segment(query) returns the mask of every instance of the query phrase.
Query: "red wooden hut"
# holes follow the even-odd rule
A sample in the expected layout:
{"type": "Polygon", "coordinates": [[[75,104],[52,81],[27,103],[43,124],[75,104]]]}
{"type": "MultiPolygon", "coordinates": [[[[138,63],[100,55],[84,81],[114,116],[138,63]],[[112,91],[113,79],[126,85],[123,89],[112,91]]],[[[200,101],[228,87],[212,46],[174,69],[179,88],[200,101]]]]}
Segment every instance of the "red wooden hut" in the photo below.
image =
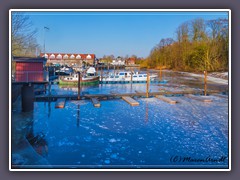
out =
{"type": "Polygon", "coordinates": [[[15,62],[15,78],[14,78],[16,82],[39,82],[46,81],[46,74],[44,70],[44,66],[46,63],[47,59],[43,57],[32,58],[26,57],[13,57],[13,61],[15,62]]]}

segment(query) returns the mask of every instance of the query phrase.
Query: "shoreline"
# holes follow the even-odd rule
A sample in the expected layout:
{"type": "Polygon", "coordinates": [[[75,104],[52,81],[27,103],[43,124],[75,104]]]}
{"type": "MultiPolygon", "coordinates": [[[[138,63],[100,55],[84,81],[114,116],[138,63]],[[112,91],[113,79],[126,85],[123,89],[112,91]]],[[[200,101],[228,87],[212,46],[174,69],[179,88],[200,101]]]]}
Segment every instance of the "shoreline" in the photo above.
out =
{"type": "MultiPolygon", "coordinates": [[[[212,73],[208,73],[207,78],[207,80],[215,83],[228,85],[228,78],[229,80],[228,72],[210,72],[212,73]]],[[[166,69],[161,71],[172,72],[176,72],[182,74],[188,75],[194,77],[200,77],[204,78],[204,74],[202,73],[203,74],[191,72],[178,71],[168,70],[166,69]]]]}

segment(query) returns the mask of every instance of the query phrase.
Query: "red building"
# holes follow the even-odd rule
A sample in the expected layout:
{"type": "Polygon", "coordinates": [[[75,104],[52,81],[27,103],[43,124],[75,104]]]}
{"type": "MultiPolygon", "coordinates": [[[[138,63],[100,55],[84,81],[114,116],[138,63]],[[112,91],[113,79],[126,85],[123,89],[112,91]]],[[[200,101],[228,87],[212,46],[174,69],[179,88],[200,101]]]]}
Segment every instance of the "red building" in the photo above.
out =
{"type": "Polygon", "coordinates": [[[15,68],[14,81],[17,82],[38,82],[47,81],[48,77],[47,74],[48,73],[44,71],[44,66],[46,63],[46,58],[37,58],[19,57],[13,57],[13,60],[12,60],[15,64],[15,68]]]}
{"type": "Polygon", "coordinates": [[[41,53],[40,56],[43,57],[47,58],[47,63],[52,63],[67,64],[71,65],[72,64],[82,64],[83,62],[91,64],[94,64],[95,58],[95,54],[81,54],[59,53],[41,53]]]}
{"type": "Polygon", "coordinates": [[[136,61],[136,59],[132,57],[130,58],[129,58],[125,61],[127,61],[126,64],[129,65],[134,65],[136,61]]]}

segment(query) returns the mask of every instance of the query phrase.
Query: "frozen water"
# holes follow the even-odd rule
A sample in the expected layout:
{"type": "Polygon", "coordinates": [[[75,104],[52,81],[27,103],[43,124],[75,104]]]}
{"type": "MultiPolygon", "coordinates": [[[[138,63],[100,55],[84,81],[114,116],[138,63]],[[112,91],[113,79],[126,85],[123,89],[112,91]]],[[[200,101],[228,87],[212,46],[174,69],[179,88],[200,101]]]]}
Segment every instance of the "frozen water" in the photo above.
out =
{"type": "MultiPolygon", "coordinates": [[[[31,131],[35,135],[41,132],[45,135],[48,148],[48,155],[46,158],[50,164],[57,167],[60,165],[64,167],[80,167],[113,165],[121,167],[133,167],[134,164],[138,167],[171,167],[175,168],[183,165],[189,167],[211,167],[215,168],[219,166],[228,167],[228,158],[225,161],[216,163],[203,162],[199,163],[189,162],[171,162],[171,157],[176,156],[198,158],[207,158],[209,155],[212,158],[228,157],[228,129],[228,100],[217,96],[208,96],[214,100],[210,103],[205,103],[188,98],[184,96],[172,97],[176,99],[180,102],[175,105],[169,104],[158,99],[154,98],[138,98],[139,106],[132,107],[120,99],[115,100],[101,101],[101,108],[94,108],[89,100],[77,101],[67,101],[65,109],[55,109],[54,103],[50,103],[34,102],[35,109],[32,114],[19,113],[18,109],[12,112],[14,125],[18,128],[13,128],[14,143],[16,143],[16,151],[21,148],[17,143],[31,131]]],[[[90,93],[107,93],[114,90],[120,92],[133,92],[137,90],[145,91],[146,86],[144,84],[136,85],[124,84],[126,85],[102,85],[92,88],[83,87],[82,91],[87,91],[90,93]]],[[[150,87],[151,91],[156,91],[160,88],[167,90],[179,90],[171,87],[169,88],[155,84],[150,87]]],[[[63,88],[54,87],[56,93],[74,93],[75,90],[70,88],[66,90],[63,88]]],[[[17,157],[15,163],[20,163],[21,157],[17,157]]],[[[186,87],[194,89],[197,87],[179,86],[181,89],[186,87]]]]}

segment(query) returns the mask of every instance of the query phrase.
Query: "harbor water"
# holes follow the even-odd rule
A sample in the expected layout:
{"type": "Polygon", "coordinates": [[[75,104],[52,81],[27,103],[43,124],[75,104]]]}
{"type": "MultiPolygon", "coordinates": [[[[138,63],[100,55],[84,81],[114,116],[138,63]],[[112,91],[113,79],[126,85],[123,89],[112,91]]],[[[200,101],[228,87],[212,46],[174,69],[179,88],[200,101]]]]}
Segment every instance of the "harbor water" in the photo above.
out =
{"type": "MultiPolygon", "coordinates": [[[[131,106],[121,99],[102,100],[99,108],[94,107],[90,100],[70,101],[66,101],[65,107],[61,109],[55,107],[55,102],[34,102],[34,111],[30,112],[21,112],[20,98],[13,104],[12,109],[11,126],[12,168],[85,168],[155,168],[164,169],[187,168],[209,168],[213,169],[220,168],[228,168],[229,160],[229,131],[228,98],[209,95],[212,101],[208,103],[195,100],[185,96],[169,97],[179,102],[176,104],[169,104],[154,97],[146,98],[134,98],[139,102],[140,106],[131,106]]],[[[168,80],[167,85],[155,84],[150,84],[150,92],[162,91],[195,90],[203,89],[203,77],[193,77],[175,73],[166,73],[161,78],[168,80]]],[[[146,84],[101,84],[89,87],[85,86],[81,87],[81,92],[92,94],[107,94],[113,91],[121,93],[126,93],[138,91],[146,91],[146,84]]],[[[77,87],[65,86],[60,86],[56,84],[51,87],[51,94],[77,94],[78,90],[77,87]]],[[[219,90],[226,90],[228,85],[217,84],[213,82],[209,82],[208,89],[219,90]]]]}

